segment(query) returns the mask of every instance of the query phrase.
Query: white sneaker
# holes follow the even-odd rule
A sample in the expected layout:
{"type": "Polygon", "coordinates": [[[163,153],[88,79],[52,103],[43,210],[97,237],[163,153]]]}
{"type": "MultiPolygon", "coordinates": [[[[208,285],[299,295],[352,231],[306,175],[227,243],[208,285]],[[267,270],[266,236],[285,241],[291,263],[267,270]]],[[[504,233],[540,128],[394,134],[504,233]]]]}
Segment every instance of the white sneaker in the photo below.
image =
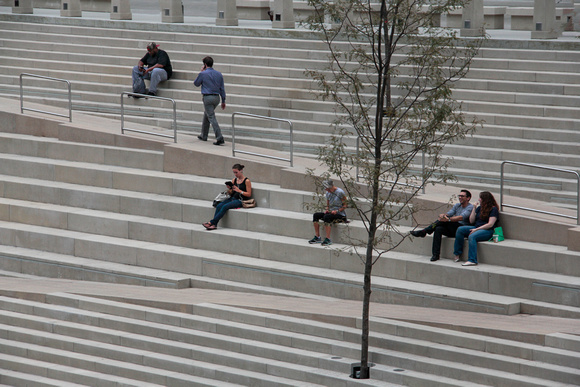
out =
{"type": "Polygon", "coordinates": [[[476,263],[471,261],[467,261],[463,263],[462,266],[475,266],[478,264],[476,263]]]}

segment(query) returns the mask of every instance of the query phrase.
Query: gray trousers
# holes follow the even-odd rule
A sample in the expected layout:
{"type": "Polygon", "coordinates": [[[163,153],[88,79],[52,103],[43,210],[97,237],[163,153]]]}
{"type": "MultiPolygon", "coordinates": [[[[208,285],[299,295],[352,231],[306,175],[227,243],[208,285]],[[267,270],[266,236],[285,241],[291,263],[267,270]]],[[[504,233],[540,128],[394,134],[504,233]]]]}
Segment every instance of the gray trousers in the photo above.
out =
{"type": "Polygon", "coordinates": [[[149,91],[156,94],[158,89],[158,84],[163,81],[167,81],[167,73],[164,69],[160,68],[156,68],[151,71],[145,75],[139,71],[138,66],[134,66],[132,73],[133,88],[133,92],[142,94],[146,94],[147,92],[143,79],[147,79],[150,80],[150,84],[149,91]]]}
{"type": "Polygon", "coordinates": [[[219,125],[215,116],[215,109],[220,103],[220,95],[203,95],[204,114],[202,124],[201,131],[201,135],[204,140],[208,140],[207,139],[209,131],[210,122],[212,126],[215,134],[216,140],[224,140],[219,125]]]}

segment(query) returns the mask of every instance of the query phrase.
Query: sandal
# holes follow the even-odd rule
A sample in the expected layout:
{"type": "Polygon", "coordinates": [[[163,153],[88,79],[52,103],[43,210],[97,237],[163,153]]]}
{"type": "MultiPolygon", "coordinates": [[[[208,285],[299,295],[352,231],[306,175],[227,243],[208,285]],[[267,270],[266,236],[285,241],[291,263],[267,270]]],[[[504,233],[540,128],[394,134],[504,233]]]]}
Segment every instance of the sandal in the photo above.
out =
{"type": "Polygon", "coordinates": [[[207,227],[206,226],[206,230],[216,230],[217,228],[217,226],[213,225],[211,225],[207,227]]]}
{"type": "Polygon", "coordinates": [[[206,228],[207,228],[211,226],[211,223],[210,222],[206,222],[201,225],[206,228]]]}

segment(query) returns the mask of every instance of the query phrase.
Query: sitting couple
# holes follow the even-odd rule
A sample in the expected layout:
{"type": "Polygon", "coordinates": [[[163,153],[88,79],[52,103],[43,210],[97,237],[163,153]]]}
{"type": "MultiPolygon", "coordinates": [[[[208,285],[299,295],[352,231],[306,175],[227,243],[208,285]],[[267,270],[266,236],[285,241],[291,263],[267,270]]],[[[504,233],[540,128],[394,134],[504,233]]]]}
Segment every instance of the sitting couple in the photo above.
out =
{"type": "Polygon", "coordinates": [[[438,220],[427,227],[420,230],[411,231],[410,234],[416,237],[424,237],[428,234],[434,233],[431,261],[437,261],[440,257],[440,253],[442,236],[455,237],[454,250],[454,258],[455,262],[459,262],[463,251],[464,239],[468,237],[468,260],[461,265],[466,266],[473,266],[478,264],[477,257],[477,242],[490,240],[494,232],[494,228],[499,225],[499,207],[495,199],[491,193],[486,191],[480,193],[478,204],[475,206],[470,203],[471,193],[467,190],[462,190],[458,196],[460,202],[456,204],[445,214],[440,214],[438,220]]]}

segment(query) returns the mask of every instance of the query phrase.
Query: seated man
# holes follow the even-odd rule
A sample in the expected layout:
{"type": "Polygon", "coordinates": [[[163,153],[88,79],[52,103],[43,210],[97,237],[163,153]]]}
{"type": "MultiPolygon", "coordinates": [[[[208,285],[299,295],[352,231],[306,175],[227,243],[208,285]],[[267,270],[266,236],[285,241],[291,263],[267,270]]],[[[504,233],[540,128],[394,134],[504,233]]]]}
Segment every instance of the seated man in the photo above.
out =
{"type": "Polygon", "coordinates": [[[422,230],[411,231],[410,234],[416,237],[424,237],[428,234],[434,233],[432,248],[432,254],[431,261],[437,261],[440,257],[440,253],[442,237],[444,235],[448,237],[455,237],[457,229],[461,226],[469,225],[469,218],[474,205],[469,203],[472,194],[467,190],[461,190],[458,196],[460,202],[456,204],[445,214],[440,214],[438,220],[422,230]]]}
{"type": "Polygon", "coordinates": [[[138,65],[134,66],[132,71],[133,91],[134,93],[145,94],[156,96],[157,92],[158,84],[171,78],[172,72],[172,66],[168,55],[164,50],[160,50],[155,42],[152,42],[147,45],[147,54],[139,61],[138,65]],[[150,80],[150,85],[148,93],[145,87],[144,79],[150,80]]]}
{"type": "Polygon", "coordinates": [[[325,195],[327,200],[326,211],[324,212],[316,212],[313,216],[315,235],[309,242],[311,244],[320,243],[324,246],[333,244],[330,238],[331,228],[331,223],[346,222],[346,215],[345,210],[347,206],[345,192],[341,189],[335,186],[332,180],[326,180],[321,183],[325,189],[326,193],[325,195]],[[323,220],[325,224],[325,228],[326,238],[322,242],[320,235],[320,220],[323,220]]]}

